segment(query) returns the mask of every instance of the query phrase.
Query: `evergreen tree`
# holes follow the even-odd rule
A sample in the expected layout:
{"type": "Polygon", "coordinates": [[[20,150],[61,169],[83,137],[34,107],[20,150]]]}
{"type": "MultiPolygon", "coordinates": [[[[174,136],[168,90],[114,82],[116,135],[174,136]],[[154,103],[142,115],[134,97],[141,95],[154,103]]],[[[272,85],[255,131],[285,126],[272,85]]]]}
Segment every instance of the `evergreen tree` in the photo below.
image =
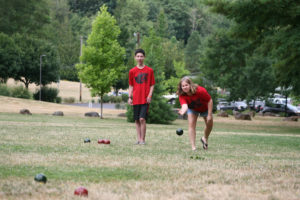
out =
{"type": "Polygon", "coordinates": [[[15,42],[18,46],[20,50],[19,59],[20,57],[19,69],[13,76],[14,79],[20,81],[24,83],[27,89],[30,83],[34,83],[38,85],[40,84],[40,55],[46,55],[42,61],[42,86],[52,82],[57,82],[59,78],[59,60],[57,52],[54,46],[50,43],[42,39],[38,39],[32,36],[28,35],[23,35],[17,34],[13,37],[15,42]]]}
{"type": "Polygon", "coordinates": [[[200,70],[200,59],[202,55],[201,54],[201,39],[200,34],[196,31],[194,31],[189,38],[186,46],[185,53],[185,58],[186,68],[192,73],[198,73],[200,70]]]}

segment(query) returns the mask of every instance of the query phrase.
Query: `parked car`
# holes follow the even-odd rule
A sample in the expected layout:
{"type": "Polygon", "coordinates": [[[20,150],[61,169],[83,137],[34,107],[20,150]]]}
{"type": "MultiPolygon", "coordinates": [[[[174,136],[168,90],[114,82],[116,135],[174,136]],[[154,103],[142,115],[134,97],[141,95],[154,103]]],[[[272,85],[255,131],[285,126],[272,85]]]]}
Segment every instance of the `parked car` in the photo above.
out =
{"type": "MultiPolygon", "coordinates": [[[[277,113],[285,113],[285,104],[271,104],[269,105],[264,107],[262,111],[263,114],[267,112],[275,113],[279,114],[277,113]]],[[[300,116],[300,111],[297,107],[292,105],[293,104],[287,104],[287,115],[290,116],[298,116],[296,115],[300,116]]]]}
{"type": "Polygon", "coordinates": [[[234,105],[233,105],[226,101],[220,101],[217,106],[217,110],[233,110],[235,108],[234,105]]]}
{"type": "Polygon", "coordinates": [[[243,101],[237,101],[230,103],[234,106],[234,110],[239,111],[243,111],[247,109],[248,107],[248,105],[243,101]]]}
{"type": "Polygon", "coordinates": [[[176,100],[177,97],[178,99],[178,96],[174,93],[175,94],[163,95],[163,97],[167,99],[167,103],[170,104],[175,104],[176,100]]]}
{"type": "Polygon", "coordinates": [[[253,100],[249,102],[249,106],[251,110],[255,110],[257,112],[261,111],[265,105],[265,101],[263,100],[257,100],[255,101],[255,105],[252,104],[254,104],[254,100],[253,100]]]}

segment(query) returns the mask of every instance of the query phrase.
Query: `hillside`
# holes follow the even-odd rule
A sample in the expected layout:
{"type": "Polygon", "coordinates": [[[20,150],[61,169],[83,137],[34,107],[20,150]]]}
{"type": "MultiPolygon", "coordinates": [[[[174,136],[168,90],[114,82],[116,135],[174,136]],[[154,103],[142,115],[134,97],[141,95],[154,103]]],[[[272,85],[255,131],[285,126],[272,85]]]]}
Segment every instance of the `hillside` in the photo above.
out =
{"type": "MultiPolygon", "coordinates": [[[[65,116],[84,116],[84,113],[93,111],[99,113],[100,109],[84,107],[66,105],[62,104],[51,103],[45,102],[40,102],[40,101],[24,99],[1,96],[0,97],[0,112],[11,113],[19,113],[20,110],[25,108],[31,110],[29,111],[33,114],[47,114],[51,115],[52,114],[56,111],[63,111],[65,116]]],[[[126,112],[124,110],[108,109],[103,109],[103,113],[104,117],[116,117],[118,114],[126,112]]]]}
{"type": "MultiPolygon", "coordinates": [[[[77,103],[79,101],[80,89],[80,84],[79,82],[75,82],[62,80],[58,83],[53,83],[50,85],[48,86],[59,89],[59,95],[62,99],[72,97],[74,98],[77,103]]],[[[93,99],[89,90],[85,85],[86,84],[82,84],[82,100],[83,102],[87,102],[93,99]]],[[[14,86],[25,85],[21,82],[15,81],[13,79],[9,79],[7,82],[7,85],[12,87],[14,86]]],[[[35,92],[40,87],[34,84],[30,84],[29,86],[29,90],[32,92],[35,92]]]]}

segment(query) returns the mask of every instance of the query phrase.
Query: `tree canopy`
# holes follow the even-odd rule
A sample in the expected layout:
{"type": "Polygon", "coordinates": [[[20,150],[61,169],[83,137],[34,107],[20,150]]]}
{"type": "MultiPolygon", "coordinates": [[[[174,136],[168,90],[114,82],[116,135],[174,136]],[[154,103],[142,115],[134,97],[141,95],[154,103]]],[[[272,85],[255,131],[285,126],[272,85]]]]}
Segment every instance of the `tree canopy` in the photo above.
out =
{"type": "Polygon", "coordinates": [[[258,0],[236,1],[224,0],[226,1],[209,0],[208,4],[212,6],[214,12],[223,14],[236,22],[235,26],[231,29],[233,36],[245,38],[252,42],[256,45],[256,47],[261,49],[262,55],[270,57],[272,60],[272,65],[275,71],[277,84],[283,87],[292,87],[292,91],[296,94],[300,94],[300,80],[299,82],[300,72],[299,64],[300,62],[300,26],[299,22],[300,18],[300,2],[292,0],[279,0],[275,1],[269,0],[258,0]]]}
{"type": "MultiPolygon", "coordinates": [[[[102,6],[97,16],[93,22],[92,31],[90,35],[88,36],[87,45],[83,47],[83,51],[82,53],[81,60],[83,63],[76,66],[79,72],[79,76],[83,83],[86,83],[87,87],[91,88],[92,95],[101,97],[101,106],[102,104],[102,98],[104,94],[110,91],[112,86],[116,81],[122,72],[124,64],[123,63],[125,52],[124,48],[121,47],[118,42],[117,39],[120,33],[120,28],[117,26],[115,18],[108,13],[106,6],[102,6]]],[[[101,107],[101,118],[102,116],[102,105],[101,107]]]]}

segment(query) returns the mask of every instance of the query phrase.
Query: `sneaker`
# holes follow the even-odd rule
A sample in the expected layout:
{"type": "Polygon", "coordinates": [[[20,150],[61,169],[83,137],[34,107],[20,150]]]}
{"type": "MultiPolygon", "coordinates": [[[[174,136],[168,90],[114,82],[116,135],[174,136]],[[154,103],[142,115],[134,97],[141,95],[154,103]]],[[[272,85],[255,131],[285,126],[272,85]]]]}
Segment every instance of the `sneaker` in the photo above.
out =
{"type": "Polygon", "coordinates": [[[143,145],[147,144],[145,142],[140,142],[139,144],[143,145]]]}
{"type": "Polygon", "coordinates": [[[135,145],[139,145],[140,143],[138,140],[135,144],[135,145]]]}

